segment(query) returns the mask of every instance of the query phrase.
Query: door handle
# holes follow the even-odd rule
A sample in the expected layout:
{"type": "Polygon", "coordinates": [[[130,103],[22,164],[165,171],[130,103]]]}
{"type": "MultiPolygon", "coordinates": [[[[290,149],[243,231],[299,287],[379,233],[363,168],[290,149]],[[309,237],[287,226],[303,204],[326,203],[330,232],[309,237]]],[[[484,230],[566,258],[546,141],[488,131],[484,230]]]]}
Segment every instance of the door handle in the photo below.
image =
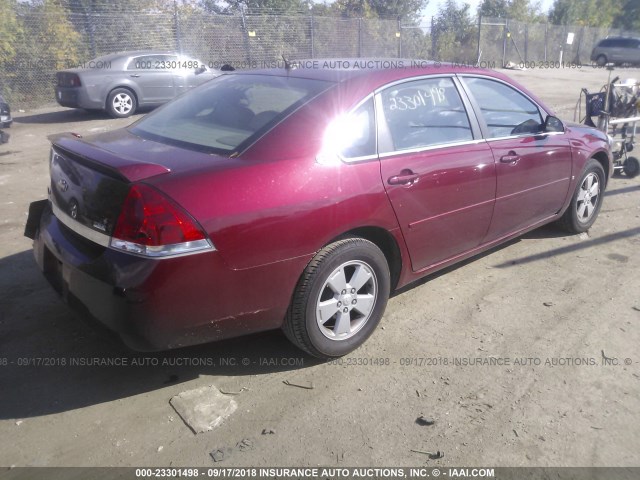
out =
{"type": "Polygon", "coordinates": [[[520,160],[520,156],[515,153],[515,152],[511,151],[506,155],[501,157],[500,160],[502,163],[506,163],[515,164],[520,160]]]}
{"type": "Polygon", "coordinates": [[[139,74],[130,74],[130,77],[137,78],[141,77],[140,76],[139,74]]]}
{"type": "Polygon", "coordinates": [[[418,181],[419,175],[414,173],[410,170],[404,170],[398,175],[389,177],[387,182],[391,185],[403,185],[408,186],[412,185],[418,181]]]}

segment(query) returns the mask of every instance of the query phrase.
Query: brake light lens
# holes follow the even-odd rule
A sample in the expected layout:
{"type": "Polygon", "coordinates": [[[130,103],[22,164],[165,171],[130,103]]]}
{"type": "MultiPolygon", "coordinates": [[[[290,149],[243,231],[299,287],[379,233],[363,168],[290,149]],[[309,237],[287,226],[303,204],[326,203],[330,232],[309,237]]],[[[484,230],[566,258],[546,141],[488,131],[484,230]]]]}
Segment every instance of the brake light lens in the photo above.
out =
{"type": "Polygon", "coordinates": [[[125,200],[110,241],[110,247],[139,255],[150,257],[163,257],[190,254],[215,249],[201,228],[185,211],[155,189],[146,185],[138,184],[131,187],[125,200]]]}
{"type": "Polygon", "coordinates": [[[79,75],[74,73],[64,72],[57,72],[58,85],[61,87],[78,87],[82,85],[79,75]]]}

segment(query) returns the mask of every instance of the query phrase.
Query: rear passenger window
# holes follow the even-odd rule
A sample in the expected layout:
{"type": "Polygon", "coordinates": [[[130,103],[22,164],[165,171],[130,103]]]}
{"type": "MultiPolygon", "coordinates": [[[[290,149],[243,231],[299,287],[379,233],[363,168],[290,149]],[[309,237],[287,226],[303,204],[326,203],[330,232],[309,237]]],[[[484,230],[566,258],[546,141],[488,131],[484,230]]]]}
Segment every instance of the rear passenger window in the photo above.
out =
{"type": "Polygon", "coordinates": [[[382,92],[381,99],[384,116],[393,146],[394,151],[412,149],[456,142],[474,140],[467,114],[459,94],[451,78],[434,78],[407,82],[388,88],[382,92]]]}
{"type": "Polygon", "coordinates": [[[482,78],[464,78],[464,82],[470,90],[480,108],[482,116],[487,126],[489,138],[506,137],[540,132],[542,124],[542,118],[538,107],[526,97],[514,89],[502,83],[482,78]]]}
{"type": "Polygon", "coordinates": [[[373,101],[372,97],[350,114],[350,125],[349,130],[351,133],[347,143],[342,148],[341,155],[345,158],[354,158],[374,155],[376,151],[375,122],[373,101]]]}

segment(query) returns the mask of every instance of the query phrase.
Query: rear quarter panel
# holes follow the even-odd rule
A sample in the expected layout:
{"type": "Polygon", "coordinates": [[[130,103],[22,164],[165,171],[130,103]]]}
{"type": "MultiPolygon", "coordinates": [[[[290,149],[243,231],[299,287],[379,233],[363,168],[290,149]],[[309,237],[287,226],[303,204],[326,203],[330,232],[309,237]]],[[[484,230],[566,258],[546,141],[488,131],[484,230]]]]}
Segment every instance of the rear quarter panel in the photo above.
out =
{"type": "Polygon", "coordinates": [[[142,100],[140,90],[136,83],[129,78],[124,71],[105,69],[94,69],[90,70],[83,70],[79,72],[82,85],[92,103],[101,104],[103,108],[106,104],[107,96],[114,88],[123,87],[127,88],[133,91],[139,101],[142,100]]]}
{"type": "Polygon", "coordinates": [[[154,183],[181,204],[202,224],[227,264],[233,269],[243,269],[295,258],[304,258],[305,265],[313,254],[333,239],[345,232],[358,227],[371,226],[380,227],[390,231],[398,226],[381,181],[378,159],[348,164],[340,161],[324,164],[317,163],[316,156],[321,148],[324,131],[328,123],[345,105],[350,106],[352,101],[338,101],[336,95],[324,95],[308,104],[283,121],[237,159],[235,168],[223,170],[203,170],[196,175],[191,173],[180,178],[171,175],[154,178],[154,183]]]}

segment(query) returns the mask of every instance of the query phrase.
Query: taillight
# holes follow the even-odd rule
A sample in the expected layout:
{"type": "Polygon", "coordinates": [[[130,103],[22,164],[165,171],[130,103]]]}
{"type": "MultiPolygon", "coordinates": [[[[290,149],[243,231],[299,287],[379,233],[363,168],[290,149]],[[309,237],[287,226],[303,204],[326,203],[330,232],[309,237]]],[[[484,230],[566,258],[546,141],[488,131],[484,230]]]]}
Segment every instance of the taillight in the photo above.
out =
{"type": "Polygon", "coordinates": [[[58,80],[58,85],[62,87],[77,87],[81,86],[81,81],[79,75],[72,73],[60,72],[57,74],[58,80]]]}
{"type": "Polygon", "coordinates": [[[115,226],[110,243],[110,247],[148,257],[162,257],[188,254],[206,250],[212,250],[213,246],[195,220],[191,218],[188,214],[161,193],[149,186],[138,184],[130,188],[115,226]]]}

